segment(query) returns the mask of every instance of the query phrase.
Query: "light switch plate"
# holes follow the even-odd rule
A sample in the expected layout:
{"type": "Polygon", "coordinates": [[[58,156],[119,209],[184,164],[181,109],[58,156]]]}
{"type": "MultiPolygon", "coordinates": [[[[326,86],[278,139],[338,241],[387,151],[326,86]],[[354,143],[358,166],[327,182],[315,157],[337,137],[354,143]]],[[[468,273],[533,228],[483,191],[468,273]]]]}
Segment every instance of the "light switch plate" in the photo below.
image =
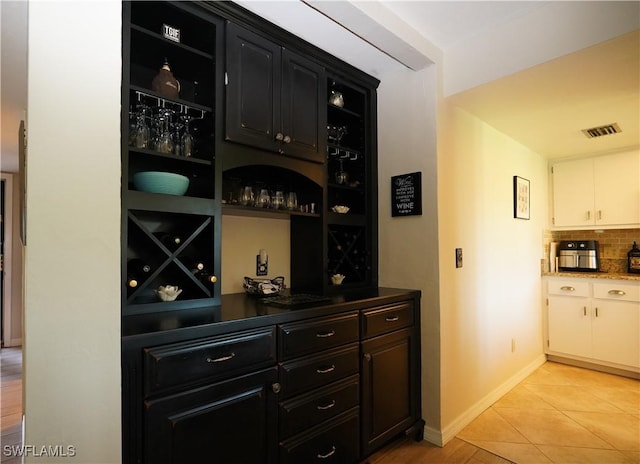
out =
{"type": "Polygon", "coordinates": [[[456,261],[456,268],[462,268],[463,266],[463,257],[462,248],[457,248],[455,249],[456,261]]]}

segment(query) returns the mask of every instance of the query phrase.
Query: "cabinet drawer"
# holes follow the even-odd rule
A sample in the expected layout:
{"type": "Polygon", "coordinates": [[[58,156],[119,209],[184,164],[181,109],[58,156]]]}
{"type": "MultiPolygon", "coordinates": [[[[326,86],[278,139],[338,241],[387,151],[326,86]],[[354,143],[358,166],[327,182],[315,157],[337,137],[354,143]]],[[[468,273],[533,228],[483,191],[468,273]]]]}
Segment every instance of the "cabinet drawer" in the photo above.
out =
{"type": "Polygon", "coordinates": [[[303,434],[298,435],[280,444],[280,457],[279,462],[283,464],[316,463],[349,464],[356,463],[358,458],[359,423],[358,408],[354,408],[332,420],[314,428],[303,434]]]}
{"type": "Polygon", "coordinates": [[[625,301],[640,302],[640,283],[633,284],[631,283],[620,283],[612,281],[610,282],[598,282],[593,284],[594,298],[607,299],[625,301]]]}
{"type": "Polygon", "coordinates": [[[280,364],[281,397],[285,398],[314,388],[328,384],[359,372],[359,348],[356,343],[348,347],[330,351],[319,355],[305,357],[297,360],[280,364]]]}
{"type": "Polygon", "coordinates": [[[362,334],[363,338],[367,338],[390,332],[413,325],[414,321],[413,303],[409,302],[405,302],[400,304],[363,311],[361,319],[362,327],[362,334]]]}
{"type": "Polygon", "coordinates": [[[210,379],[229,378],[249,368],[259,368],[276,362],[275,337],[275,327],[202,340],[180,343],[146,349],[144,355],[145,381],[145,395],[174,386],[191,383],[203,379],[210,379]]]}
{"type": "Polygon", "coordinates": [[[358,312],[318,319],[310,321],[283,325],[279,327],[279,341],[280,359],[286,359],[338,346],[357,341],[359,337],[358,326],[358,312]]]}
{"type": "Polygon", "coordinates": [[[281,438],[288,437],[331,418],[358,405],[359,401],[359,387],[358,376],[353,376],[342,381],[314,390],[307,394],[297,396],[279,405],[279,430],[281,438]]]}
{"type": "Polygon", "coordinates": [[[589,282],[587,281],[582,282],[573,280],[548,280],[548,294],[571,296],[588,297],[590,296],[589,287],[589,282]]]}

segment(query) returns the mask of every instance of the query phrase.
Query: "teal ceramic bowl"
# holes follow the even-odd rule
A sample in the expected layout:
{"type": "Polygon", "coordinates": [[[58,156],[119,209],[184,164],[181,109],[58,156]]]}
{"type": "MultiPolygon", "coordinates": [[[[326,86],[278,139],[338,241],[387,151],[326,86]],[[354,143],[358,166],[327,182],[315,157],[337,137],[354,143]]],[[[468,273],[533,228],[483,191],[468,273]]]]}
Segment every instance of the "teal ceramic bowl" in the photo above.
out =
{"type": "Polygon", "coordinates": [[[157,193],[175,195],[184,195],[189,187],[189,178],[179,174],[167,172],[151,171],[145,171],[134,174],[133,179],[133,183],[136,190],[152,193],[157,193]]]}

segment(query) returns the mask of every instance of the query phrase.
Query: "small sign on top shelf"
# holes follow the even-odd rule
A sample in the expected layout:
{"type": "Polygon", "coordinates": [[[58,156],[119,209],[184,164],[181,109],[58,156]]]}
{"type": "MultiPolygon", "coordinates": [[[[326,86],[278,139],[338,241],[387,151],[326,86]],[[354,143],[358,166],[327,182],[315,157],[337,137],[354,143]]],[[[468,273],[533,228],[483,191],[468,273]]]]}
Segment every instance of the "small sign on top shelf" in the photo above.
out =
{"type": "Polygon", "coordinates": [[[391,195],[392,217],[403,216],[422,215],[421,190],[421,172],[410,173],[391,177],[391,195]]]}
{"type": "Polygon", "coordinates": [[[166,39],[171,40],[175,42],[180,43],[180,29],[171,26],[167,24],[163,24],[162,33],[163,35],[166,39]]]}

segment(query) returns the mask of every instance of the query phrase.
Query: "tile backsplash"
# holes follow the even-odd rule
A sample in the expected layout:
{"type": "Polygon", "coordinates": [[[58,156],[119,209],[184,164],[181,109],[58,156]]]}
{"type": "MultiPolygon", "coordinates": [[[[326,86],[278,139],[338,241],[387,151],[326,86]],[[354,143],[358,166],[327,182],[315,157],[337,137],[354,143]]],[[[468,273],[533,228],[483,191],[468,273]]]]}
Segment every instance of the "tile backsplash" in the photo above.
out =
{"type": "Polygon", "coordinates": [[[543,270],[548,270],[548,263],[549,243],[554,241],[558,242],[562,240],[598,240],[600,261],[600,270],[606,272],[627,273],[627,254],[635,240],[640,246],[640,229],[635,229],[586,230],[564,231],[545,231],[543,235],[544,253],[542,262],[543,270]]]}

